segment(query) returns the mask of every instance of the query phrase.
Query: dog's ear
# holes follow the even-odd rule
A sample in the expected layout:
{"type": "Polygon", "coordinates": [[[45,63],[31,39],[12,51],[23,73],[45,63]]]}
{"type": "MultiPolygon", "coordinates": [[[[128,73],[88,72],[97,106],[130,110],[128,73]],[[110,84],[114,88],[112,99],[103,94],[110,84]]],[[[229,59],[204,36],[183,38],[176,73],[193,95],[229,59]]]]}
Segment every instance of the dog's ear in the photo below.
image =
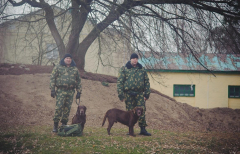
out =
{"type": "Polygon", "coordinates": [[[76,115],[80,115],[80,112],[79,107],[78,105],[76,115]]]}

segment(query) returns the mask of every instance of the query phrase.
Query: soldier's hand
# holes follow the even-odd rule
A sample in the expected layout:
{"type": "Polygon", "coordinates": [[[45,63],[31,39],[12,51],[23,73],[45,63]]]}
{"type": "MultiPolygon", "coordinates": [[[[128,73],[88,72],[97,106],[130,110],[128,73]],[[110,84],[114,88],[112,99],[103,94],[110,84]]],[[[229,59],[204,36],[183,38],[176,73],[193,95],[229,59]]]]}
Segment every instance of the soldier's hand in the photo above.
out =
{"type": "Polygon", "coordinates": [[[119,100],[122,102],[124,102],[124,99],[121,99],[123,100],[119,100]]]}
{"type": "Polygon", "coordinates": [[[144,97],[144,101],[148,100],[146,99],[148,98],[144,97]]]}
{"type": "Polygon", "coordinates": [[[52,90],[51,93],[51,97],[55,98],[56,94],[55,90],[52,90]]]}
{"type": "Polygon", "coordinates": [[[81,93],[79,92],[77,92],[76,99],[80,99],[80,97],[81,93]]]}

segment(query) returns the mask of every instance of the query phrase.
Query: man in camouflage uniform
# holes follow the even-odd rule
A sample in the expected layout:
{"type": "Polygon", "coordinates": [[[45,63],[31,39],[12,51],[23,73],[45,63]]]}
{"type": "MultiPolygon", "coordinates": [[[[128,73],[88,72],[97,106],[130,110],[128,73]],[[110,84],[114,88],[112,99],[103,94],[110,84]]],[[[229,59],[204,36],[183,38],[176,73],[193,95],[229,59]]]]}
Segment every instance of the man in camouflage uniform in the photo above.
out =
{"type": "Polygon", "coordinates": [[[81,82],[80,75],[75,63],[72,59],[72,55],[67,53],[57,66],[54,67],[52,72],[50,81],[51,97],[55,98],[56,95],[56,101],[55,114],[53,119],[54,123],[53,133],[58,131],[58,124],[61,118],[61,121],[62,125],[66,125],[68,121],[68,118],[73,100],[73,96],[75,92],[75,87],[77,92],[76,99],[80,99],[81,90],[81,82]],[[56,90],[55,92],[55,88],[56,86],[56,90]]]}
{"type": "Polygon", "coordinates": [[[128,110],[128,111],[133,109],[134,107],[139,106],[143,108],[144,110],[143,114],[139,119],[138,123],[140,128],[141,128],[140,135],[151,136],[151,134],[146,131],[145,127],[147,126],[145,118],[145,110],[146,112],[145,101],[149,98],[150,94],[150,85],[148,76],[146,71],[142,66],[142,65],[138,63],[138,55],[135,53],[133,53],[130,58],[130,61],[127,62],[125,66],[120,69],[118,78],[117,83],[117,87],[118,95],[119,99],[123,102],[125,98],[126,109],[128,110]]]}

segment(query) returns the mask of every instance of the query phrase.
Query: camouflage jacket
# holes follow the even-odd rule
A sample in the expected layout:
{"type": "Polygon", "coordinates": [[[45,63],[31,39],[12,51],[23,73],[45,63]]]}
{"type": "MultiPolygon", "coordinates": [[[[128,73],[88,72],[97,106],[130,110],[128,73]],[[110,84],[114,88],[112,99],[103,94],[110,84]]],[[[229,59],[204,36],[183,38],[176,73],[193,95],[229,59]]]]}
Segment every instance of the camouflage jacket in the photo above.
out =
{"type": "Polygon", "coordinates": [[[145,97],[148,99],[150,95],[150,85],[148,76],[146,71],[142,65],[138,63],[137,62],[137,67],[133,67],[130,62],[129,60],[124,68],[123,66],[121,69],[120,69],[117,81],[117,86],[118,96],[120,100],[123,100],[124,98],[124,93],[130,93],[132,92],[139,93],[143,92],[145,97]]]}
{"type": "Polygon", "coordinates": [[[69,89],[73,88],[72,89],[76,88],[77,92],[81,92],[81,80],[79,72],[74,61],[72,59],[72,62],[70,66],[68,68],[64,62],[63,58],[60,62],[60,64],[56,65],[53,69],[50,80],[50,88],[51,90],[55,90],[55,87],[61,87],[69,89]]]}

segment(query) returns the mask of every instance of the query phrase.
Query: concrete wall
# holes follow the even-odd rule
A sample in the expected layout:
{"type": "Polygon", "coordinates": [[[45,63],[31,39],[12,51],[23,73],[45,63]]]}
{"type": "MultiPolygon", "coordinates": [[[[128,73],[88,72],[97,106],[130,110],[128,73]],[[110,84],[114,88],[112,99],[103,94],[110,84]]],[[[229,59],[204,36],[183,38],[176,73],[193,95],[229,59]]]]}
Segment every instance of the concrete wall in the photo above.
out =
{"type": "MultiPolygon", "coordinates": [[[[55,44],[52,36],[46,24],[46,20],[39,20],[44,12],[40,11],[35,15],[27,15],[18,19],[25,21],[38,21],[36,22],[19,22],[18,20],[14,20],[3,23],[0,27],[0,37],[3,38],[1,41],[4,45],[4,49],[1,49],[0,52],[4,54],[1,61],[7,63],[13,63],[32,64],[45,65],[50,64],[59,60],[49,59],[46,56],[47,48],[47,44],[51,43],[55,44]]],[[[60,20],[56,20],[57,28],[60,24],[60,20]]],[[[61,34],[64,35],[64,29],[61,34]]]]}
{"type": "MultiPolygon", "coordinates": [[[[91,47],[90,51],[88,51],[85,59],[86,61],[85,65],[85,69],[86,71],[96,73],[109,75],[116,76],[118,75],[119,67],[124,66],[129,59],[130,55],[130,50],[124,43],[124,38],[122,38],[116,39],[120,36],[115,36],[115,39],[109,39],[107,37],[103,38],[100,39],[101,43],[101,47],[100,48],[98,43],[97,43],[91,46],[91,47]]],[[[100,40],[95,40],[95,42],[99,41],[100,40]]]]}

